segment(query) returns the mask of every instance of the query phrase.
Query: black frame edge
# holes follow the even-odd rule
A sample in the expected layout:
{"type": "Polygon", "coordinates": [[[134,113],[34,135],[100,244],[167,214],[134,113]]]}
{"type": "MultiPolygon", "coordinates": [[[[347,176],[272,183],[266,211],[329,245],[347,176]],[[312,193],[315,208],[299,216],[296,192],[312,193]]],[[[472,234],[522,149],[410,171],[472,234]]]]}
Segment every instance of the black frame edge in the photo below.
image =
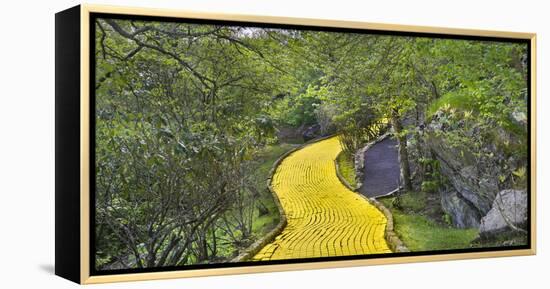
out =
{"type": "Polygon", "coordinates": [[[81,283],[80,236],[80,75],[80,69],[81,7],[78,5],[55,14],[55,274],[76,283],[81,283]]]}

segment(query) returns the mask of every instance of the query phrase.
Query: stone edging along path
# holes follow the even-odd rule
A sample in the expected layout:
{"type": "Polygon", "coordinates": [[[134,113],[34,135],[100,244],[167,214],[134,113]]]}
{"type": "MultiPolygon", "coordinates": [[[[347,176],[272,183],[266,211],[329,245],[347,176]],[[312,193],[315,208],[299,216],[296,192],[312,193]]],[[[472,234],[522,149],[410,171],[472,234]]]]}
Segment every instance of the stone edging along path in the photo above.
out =
{"type": "Polygon", "coordinates": [[[272,179],[279,164],[287,157],[293,153],[313,143],[318,142],[333,137],[334,135],[322,137],[308,141],[286,152],[275,161],[269,173],[269,177],[267,180],[267,187],[272,195],[279,212],[280,219],[278,224],[268,233],[252,244],[235,258],[230,261],[233,262],[240,262],[249,260],[261,250],[265,246],[273,241],[277,235],[281,233],[287,224],[286,214],[283,209],[278,196],[272,186],[272,179]]]}
{"type": "MultiPolygon", "coordinates": [[[[276,237],[282,233],[287,224],[287,217],[285,212],[283,209],[277,194],[274,190],[272,184],[272,180],[277,169],[283,160],[292,154],[304,148],[309,145],[334,137],[334,135],[330,135],[325,137],[309,141],[287,152],[277,159],[277,160],[272,167],[270,177],[267,181],[268,188],[272,194],[278,207],[280,215],[280,221],[278,225],[267,234],[250,246],[238,256],[231,261],[235,262],[251,260],[257,254],[266,246],[274,241],[276,237]]],[[[388,251],[395,251],[391,244],[396,243],[395,240],[396,236],[392,234],[393,230],[387,230],[387,228],[393,229],[391,218],[387,218],[389,211],[381,209],[380,204],[377,204],[359,194],[357,195],[361,196],[368,203],[378,210],[388,221],[385,230],[383,228],[384,239],[392,241],[388,243],[388,251]]],[[[349,189],[350,187],[339,175],[338,169],[335,163],[335,169],[337,172],[338,179],[344,187],[351,191],[356,192],[352,189],[349,189]]],[[[401,251],[401,246],[396,245],[395,248],[401,251]]]]}
{"type": "Polygon", "coordinates": [[[330,138],[310,144],[291,154],[280,163],[272,179],[272,186],[278,197],[286,214],[287,220],[287,225],[281,233],[270,243],[259,251],[251,260],[283,260],[355,255],[361,255],[393,253],[384,237],[387,220],[384,214],[370,203],[356,194],[343,184],[337,176],[334,161],[342,149],[340,136],[335,136],[330,138]]]}
{"type": "MultiPolygon", "coordinates": [[[[387,220],[385,232],[385,238],[390,248],[394,252],[408,252],[410,251],[399,238],[394,231],[393,218],[391,211],[387,209],[384,205],[373,198],[369,198],[363,195],[356,190],[359,188],[353,188],[342,175],[340,171],[339,166],[336,160],[334,162],[336,169],[336,174],[339,179],[348,189],[356,193],[374,206],[384,214],[387,220]]],[[[390,134],[386,133],[374,141],[368,144],[362,149],[360,151],[361,156],[371,147],[375,144],[381,141],[390,136],[390,134]]],[[[393,193],[392,191],[388,196],[393,193]]],[[[362,160],[361,163],[365,163],[362,160]]]]}

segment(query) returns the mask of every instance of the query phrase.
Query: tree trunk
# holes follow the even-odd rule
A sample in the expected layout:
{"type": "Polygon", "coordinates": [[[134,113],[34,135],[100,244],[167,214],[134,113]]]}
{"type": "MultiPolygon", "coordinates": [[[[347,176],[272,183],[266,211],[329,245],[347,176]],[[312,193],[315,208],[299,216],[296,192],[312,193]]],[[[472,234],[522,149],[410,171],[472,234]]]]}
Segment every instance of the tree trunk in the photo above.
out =
{"type": "MultiPolygon", "coordinates": [[[[430,158],[432,153],[426,150],[427,146],[424,141],[425,114],[425,106],[419,103],[418,103],[416,107],[416,122],[415,124],[418,131],[413,134],[415,141],[415,149],[417,153],[416,156],[418,159],[423,158],[430,158]]],[[[427,175],[433,171],[426,165],[428,164],[418,161],[419,165],[415,175],[419,177],[420,184],[426,180],[427,175]]]]}
{"type": "Polygon", "coordinates": [[[403,188],[407,191],[412,190],[412,186],[410,178],[410,168],[408,156],[406,135],[403,135],[402,132],[403,128],[400,120],[397,111],[393,110],[391,116],[391,120],[392,124],[398,143],[398,157],[400,165],[400,172],[403,188]]]}

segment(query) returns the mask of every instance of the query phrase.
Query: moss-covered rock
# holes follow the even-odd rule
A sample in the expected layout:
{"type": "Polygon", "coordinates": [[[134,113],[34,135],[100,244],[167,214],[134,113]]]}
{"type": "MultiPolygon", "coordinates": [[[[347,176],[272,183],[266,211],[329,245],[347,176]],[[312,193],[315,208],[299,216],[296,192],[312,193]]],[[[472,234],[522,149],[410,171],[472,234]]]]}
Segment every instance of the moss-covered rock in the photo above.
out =
{"type": "Polygon", "coordinates": [[[479,227],[481,218],[489,213],[493,206],[497,194],[502,190],[514,186],[519,178],[512,174],[523,166],[524,159],[515,157],[503,148],[510,144],[519,143],[514,134],[508,133],[501,127],[488,128],[479,126],[472,121],[468,121],[461,112],[451,111],[438,111],[433,117],[426,130],[426,143],[435,158],[439,161],[441,174],[445,176],[448,185],[440,189],[442,209],[451,217],[453,225],[460,228],[479,227]]]}

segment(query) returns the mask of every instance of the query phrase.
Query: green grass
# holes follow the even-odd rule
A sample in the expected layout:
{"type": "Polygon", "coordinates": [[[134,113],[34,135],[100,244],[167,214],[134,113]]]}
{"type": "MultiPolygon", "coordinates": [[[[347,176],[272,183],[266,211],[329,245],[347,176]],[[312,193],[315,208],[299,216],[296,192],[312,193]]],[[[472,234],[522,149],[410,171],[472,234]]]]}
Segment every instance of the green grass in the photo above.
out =
{"type": "Polygon", "coordinates": [[[507,231],[509,232],[504,232],[488,239],[478,239],[473,243],[473,247],[485,248],[490,247],[513,246],[519,246],[528,244],[528,235],[524,233],[519,232],[507,231]]]}
{"type": "Polygon", "coordinates": [[[304,144],[304,140],[303,137],[299,136],[295,137],[288,137],[283,140],[285,144],[286,145],[291,144],[295,145],[299,145],[304,144]]]}
{"type": "MultiPolygon", "coordinates": [[[[260,153],[258,157],[261,164],[258,166],[257,170],[259,176],[264,177],[264,181],[270,177],[269,173],[275,161],[282,155],[288,151],[296,147],[298,145],[286,143],[277,144],[271,145],[266,146],[264,150],[260,153]]],[[[261,185],[265,185],[265,181],[264,183],[261,185]]]]}
{"type": "Polygon", "coordinates": [[[412,204],[415,206],[421,203],[418,200],[411,203],[403,199],[401,205],[407,208],[402,210],[393,208],[392,204],[394,197],[380,200],[387,208],[391,210],[394,220],[394,231],[411,251],[424,251],[454,249],[469,248],[473,240],[478,236],[478,229],[459,229],[445,225],[439,224],[425,216],[415,212],[406,206],[412,204]]]}
{"type": "Polygon", "coordinates": [[[407,210],[408,211],[416,212],[417,213],[421,212],[426,209],[427,205],[427,197],[425,192],[414,192],[410,193],[402,194],[401,198],[400,203],[401,201],[401,206],[407,210]]]}
{"type": "Polygon", "coordinates": [[[357,185],[356,180],[356,176],[354,166],[353,156],[350,154],[345,152],[341,152],[338,156],[336,160],[340,173],[345,180],[355,189],[357,185]]]}

